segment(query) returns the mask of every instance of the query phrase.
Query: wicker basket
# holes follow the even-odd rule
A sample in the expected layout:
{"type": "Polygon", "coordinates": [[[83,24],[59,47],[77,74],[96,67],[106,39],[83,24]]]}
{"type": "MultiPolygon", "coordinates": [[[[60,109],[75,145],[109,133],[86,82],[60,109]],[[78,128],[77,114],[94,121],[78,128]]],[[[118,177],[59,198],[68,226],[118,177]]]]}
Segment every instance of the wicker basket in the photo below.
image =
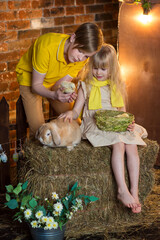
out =
{"type": "Polygon", "coordinates": [[[107,110],[100,110],[95,113],[95,115],[96,123],[99,129],[104,130],[102,131],[107,131],[122,132],[126,131],[128,126],[134,121],[134,115],[130,113],[126,112],[119,111],[107,110]]]}

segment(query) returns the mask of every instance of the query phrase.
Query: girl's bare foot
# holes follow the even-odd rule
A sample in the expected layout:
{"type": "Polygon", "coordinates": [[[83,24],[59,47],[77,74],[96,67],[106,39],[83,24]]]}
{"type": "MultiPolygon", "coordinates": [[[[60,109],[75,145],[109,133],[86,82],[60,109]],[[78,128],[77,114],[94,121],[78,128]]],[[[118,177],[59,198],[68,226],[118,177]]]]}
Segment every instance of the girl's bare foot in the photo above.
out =
{"type": "Polygon", "coordinates": [[[134,191],[131,191],[131,193],[136,202],[137,206],[132,208],[132,212],[135,213],[140,213],[141,211],[141,204],[140,204],[137,192],[135,194],[134,191]]]}
{"type": "Polygon", "coordinates": [[[137,206],[136,200],[135,200],[128,190],[128,189],[124,190],[119,190],[118,193],[117,197],[124,205],[125,206],[129,208],[135,209],[137,206]]]}
{"type": "Polygon", "coordinates": [[[137,206],[137,207],[132,208],[132,212],[135,213],[140,213],[141,211],[141,204],[140,204],[138,205],[137,206]]]}

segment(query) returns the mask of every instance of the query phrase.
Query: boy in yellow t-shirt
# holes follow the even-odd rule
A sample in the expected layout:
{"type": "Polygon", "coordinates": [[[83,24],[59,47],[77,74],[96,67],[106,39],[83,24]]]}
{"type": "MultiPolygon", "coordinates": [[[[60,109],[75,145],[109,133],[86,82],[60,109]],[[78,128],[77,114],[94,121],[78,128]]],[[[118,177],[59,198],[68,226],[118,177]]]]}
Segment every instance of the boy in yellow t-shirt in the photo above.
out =
{"type": "Polygon", "coordinates": [[[92,23],[84,23],[71,35],[56,33],[48,33],[40,36],[24,55],[22,57],[16,67],[17,79],[20,86],[20,92],[30,129],[30,136],[35,135],[36,130],[44,123],[44,119],[42,105],[42,97],[45,97],[49,99],[53,108],[59,114],[65,111],[71,107],[71,103],[76,99],[77,95],[76,92],[65,94],[58,87],[62,81],[70,81],[77,76],[79,72],[87,62],[87,59],[98,51],[102,44],[103,40],[103,36],[101,31],[97,25],[92,23]]]}

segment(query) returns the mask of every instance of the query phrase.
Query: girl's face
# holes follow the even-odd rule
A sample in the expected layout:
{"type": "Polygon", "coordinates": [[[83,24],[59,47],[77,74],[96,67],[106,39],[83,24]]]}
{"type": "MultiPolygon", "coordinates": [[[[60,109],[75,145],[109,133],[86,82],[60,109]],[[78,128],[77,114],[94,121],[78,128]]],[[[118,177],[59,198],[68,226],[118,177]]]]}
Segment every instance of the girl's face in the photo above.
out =
{"type": "Polygon", "coordinates": [[[93,75],[96,79],[100,81],[104,81],[108,79],[109,77],[109,68],[99,68],[93,67],[92,72],[93,75]]]}

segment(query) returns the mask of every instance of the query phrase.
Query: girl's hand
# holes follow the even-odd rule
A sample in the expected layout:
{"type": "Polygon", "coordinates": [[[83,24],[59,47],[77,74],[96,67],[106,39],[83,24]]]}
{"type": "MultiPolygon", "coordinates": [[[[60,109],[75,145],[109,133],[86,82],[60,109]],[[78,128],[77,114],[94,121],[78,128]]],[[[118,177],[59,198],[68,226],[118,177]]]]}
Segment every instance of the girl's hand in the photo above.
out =
{"type": "Polygon", "coordinates": [[[67,101],[70,103],[76,100],[77,96],[77,93],[73,92],[70,96],[69,100],[67,101]]]}
{"type": "Polygon", "coordinates": [[[130,124],[127,128],[127,130],[132,132],[133,130],[134,132],[135,125],[135,121],[133,121],[132,124],[130,124]]]}
{"type": "Polygon", "coordinates": [[[58,116],[59,119],[64,118],[64,122],[68,120],[70,121],[68,122],[72,122],[73,118],[73,111],[68,111],[64,113],[63,113],[58,116]]]}

